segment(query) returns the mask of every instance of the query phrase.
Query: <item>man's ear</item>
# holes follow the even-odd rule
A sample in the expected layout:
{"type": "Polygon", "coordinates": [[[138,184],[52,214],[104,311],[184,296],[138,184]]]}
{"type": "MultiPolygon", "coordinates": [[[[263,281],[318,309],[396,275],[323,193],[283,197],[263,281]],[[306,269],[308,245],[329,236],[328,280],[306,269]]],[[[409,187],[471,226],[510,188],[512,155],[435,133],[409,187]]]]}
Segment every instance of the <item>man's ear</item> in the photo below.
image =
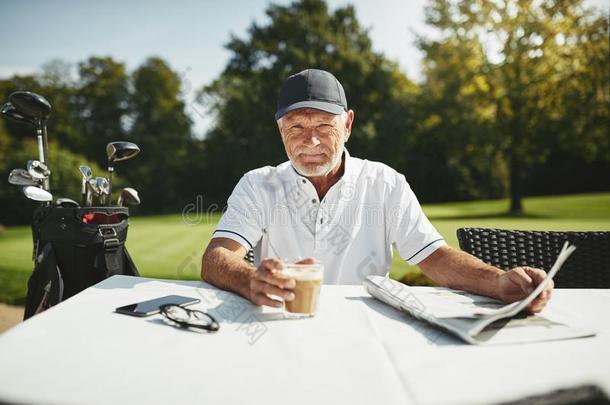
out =
{"type": "Polygon", "coordinates": [[[345,120],[345,128],[344,126],[345,134],[345,142],[347,142],[351,134],[353,122],[355,117],[355,114],[353,110],[348,110],[346,119],[345,120]]]}

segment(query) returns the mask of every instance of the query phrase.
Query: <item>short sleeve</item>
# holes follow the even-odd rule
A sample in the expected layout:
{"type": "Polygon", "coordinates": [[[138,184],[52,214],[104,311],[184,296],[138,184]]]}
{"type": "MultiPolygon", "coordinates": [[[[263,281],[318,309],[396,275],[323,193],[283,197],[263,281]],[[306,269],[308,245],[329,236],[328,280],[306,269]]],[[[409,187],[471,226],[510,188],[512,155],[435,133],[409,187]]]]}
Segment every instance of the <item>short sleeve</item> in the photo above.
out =
{"type": "Polygon", "coordinates": [[[401,257],[412,265],[417,264],[440,247],[446,244],[443,238],[430,222],[424,213],[414,193],[403,175],[396,173],[396,182],[392,188],[388,201],[388,226],[389,230],[388,235],[390,241],[396,248],[401,257]]]}
{"type": "Polygon", "coordinates": [[[212,237],[213,238],[223,237],[232,239],[239,243],[248,250],[253,249],[261,238],[262,234],[262,219],[261,204],[248,175],[246,173],[240,180],[234,189],[227,202],[227,209],[222,216],[212,237]]]}

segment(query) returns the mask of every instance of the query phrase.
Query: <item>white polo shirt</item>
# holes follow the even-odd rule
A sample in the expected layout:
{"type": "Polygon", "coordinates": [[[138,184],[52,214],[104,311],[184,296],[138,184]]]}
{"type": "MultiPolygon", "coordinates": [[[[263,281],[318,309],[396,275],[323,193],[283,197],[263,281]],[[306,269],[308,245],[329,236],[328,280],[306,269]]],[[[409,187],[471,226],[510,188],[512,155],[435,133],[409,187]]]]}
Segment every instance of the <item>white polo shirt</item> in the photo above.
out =
{"type": "Polygon", "coordinates": [[[241,178],[228,200],[228,206],[212,236],[234,239],[248,250],[253,249],[256,267],[265,257],[277,257],[290,263],[303,258],[313,257],[324,265],[324,284],[360,284],[367,275],[386,275],[392,262],[392,244],[407,263],[416,264],[446,243],[425,215],[416,197],[403,176],[385,164],[351,157],[345,148],[344,153],[345,163],[344,174],[320,202],[312,182],[295,171],[289,160],[275,167],[268,166],[250,171],[241,178]]]}

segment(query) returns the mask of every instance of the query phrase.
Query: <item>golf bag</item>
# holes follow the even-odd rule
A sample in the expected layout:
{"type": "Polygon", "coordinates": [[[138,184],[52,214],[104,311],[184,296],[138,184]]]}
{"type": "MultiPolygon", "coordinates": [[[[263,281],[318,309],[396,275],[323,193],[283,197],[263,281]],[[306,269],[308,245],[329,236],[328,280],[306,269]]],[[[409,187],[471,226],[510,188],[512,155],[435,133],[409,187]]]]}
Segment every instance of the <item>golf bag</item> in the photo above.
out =
{"type": "Polygon", "coordinates": [[[48,206],[42,206],[35,211],[32,225],[34,269],[29,279],[24,320],[44,310],[113,275],[123,275],[140,276],[125,246],[127,235],[129,212],[127,207],[73,207],[67,208],[48,206]]]}

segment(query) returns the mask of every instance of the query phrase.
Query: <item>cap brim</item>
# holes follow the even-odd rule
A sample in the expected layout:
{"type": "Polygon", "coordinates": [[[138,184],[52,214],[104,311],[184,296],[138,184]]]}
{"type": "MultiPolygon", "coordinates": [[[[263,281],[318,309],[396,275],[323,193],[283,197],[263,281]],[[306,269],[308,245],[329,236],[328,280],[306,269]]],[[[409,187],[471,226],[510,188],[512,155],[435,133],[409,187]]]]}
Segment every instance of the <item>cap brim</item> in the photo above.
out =
{"type": "Polygon", "coordinates": [[[299,109],[306,108],[310,108],[319,110],[336,115],[340,114],[345,111],[344,107],[336,104],[320,101],[302,101],[290,105],[282,109],[277,111],[275,115],[276,121],[289,112],[299,109]]]}

